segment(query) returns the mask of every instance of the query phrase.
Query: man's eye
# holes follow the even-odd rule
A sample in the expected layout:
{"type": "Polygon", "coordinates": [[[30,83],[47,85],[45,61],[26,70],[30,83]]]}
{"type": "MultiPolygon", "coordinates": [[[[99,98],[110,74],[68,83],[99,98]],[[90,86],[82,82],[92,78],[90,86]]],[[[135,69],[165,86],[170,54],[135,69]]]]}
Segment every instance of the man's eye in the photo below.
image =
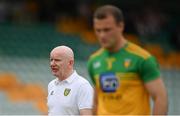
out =
{"type": "Polygon", "coordinates": [[[103,30],[105,31],[106,32],[107,32],[111,29],[108,28],[103,30]]]}
{"type": "Polygon", "coordinates": [[[97,30],[95,31],[99,33],[100,31],[101,30],[97,30]]]}
{"type": "Polygon", "coordinates": [[[62,61],[59,59],[55,59],[55,61],[62,61]]]}

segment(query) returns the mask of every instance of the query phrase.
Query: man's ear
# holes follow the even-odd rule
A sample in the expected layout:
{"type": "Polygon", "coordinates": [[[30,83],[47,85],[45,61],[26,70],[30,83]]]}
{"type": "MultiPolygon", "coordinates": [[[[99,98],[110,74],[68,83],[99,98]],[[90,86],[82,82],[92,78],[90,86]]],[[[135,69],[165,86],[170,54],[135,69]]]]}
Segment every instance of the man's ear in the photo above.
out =
{"type": "Polygon", "coordinates": [[[74,60],[71,59],[69,63],[70,65],[74,65],[74,60]]]}

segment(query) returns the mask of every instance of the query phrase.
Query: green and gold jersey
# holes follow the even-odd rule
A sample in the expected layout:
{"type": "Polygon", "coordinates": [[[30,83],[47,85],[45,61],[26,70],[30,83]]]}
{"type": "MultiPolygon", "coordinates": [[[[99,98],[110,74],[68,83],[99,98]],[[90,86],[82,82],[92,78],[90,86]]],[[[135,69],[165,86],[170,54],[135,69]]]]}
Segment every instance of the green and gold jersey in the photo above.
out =
{"type": "Polygon", "coordinates": [[[97,90],[98,98],[98,111],[97,113],[102,115],[105,114],[114,115],[118,114],[120,115],[127,114],[131,115],[132,114],[150,114],[150,104],[149,95],[147,91],[144,86],[144,84],[159,77],[160,75],[159,68],[157,63],[154,57],[149,54],[149,53],[138,46],[132,43],[128,42],[125,46],[115,53],[111,53],[106,50],[102,48],[93,54],[90,58],[88,62],[88,70],[94,84],[97,90]]]}

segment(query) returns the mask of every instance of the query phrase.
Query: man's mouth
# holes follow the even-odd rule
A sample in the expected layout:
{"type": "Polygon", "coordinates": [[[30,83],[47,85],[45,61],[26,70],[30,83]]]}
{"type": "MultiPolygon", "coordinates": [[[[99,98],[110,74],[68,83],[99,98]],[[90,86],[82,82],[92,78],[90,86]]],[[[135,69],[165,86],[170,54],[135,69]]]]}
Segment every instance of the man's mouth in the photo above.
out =
{"type": "Polygon", "coordinates": [[[102,44],[103,43],[107,43],[107,39],[101,39],[102,44]]]}
{"type": "Polygon", "coordinates": [[[57,72],[58,70],[58,68],[53,67],[50,69],[54,72],[57,72]]]}

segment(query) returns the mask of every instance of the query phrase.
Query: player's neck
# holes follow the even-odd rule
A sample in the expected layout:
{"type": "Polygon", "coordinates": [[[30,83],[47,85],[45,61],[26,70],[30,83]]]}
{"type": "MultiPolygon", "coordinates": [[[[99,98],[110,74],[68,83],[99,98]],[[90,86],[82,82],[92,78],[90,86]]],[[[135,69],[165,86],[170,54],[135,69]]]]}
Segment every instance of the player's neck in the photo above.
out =
{"type": "Polygon", "coordinates": [[[108,50],[111,52],[116,52],[120,50],[120,49],[124,47],[127,42],[127,39],[126,41],[124,37],[121,37],[117,43],[115,44],[117,45],[113,45],[115,46],[111,49],[108,50]]]}

